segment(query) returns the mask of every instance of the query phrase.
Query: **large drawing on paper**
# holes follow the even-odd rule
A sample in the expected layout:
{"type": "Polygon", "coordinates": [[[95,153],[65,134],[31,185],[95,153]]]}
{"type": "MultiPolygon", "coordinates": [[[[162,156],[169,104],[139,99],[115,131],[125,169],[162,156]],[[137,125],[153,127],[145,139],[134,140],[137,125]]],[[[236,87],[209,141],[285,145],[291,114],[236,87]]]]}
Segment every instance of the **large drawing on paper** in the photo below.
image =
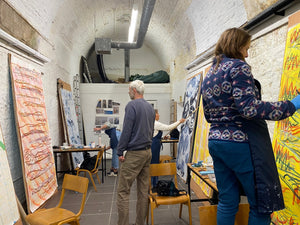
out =
{"type": "MultiPolygon", "coordinates": [[[[58,87],[60,99],[61,107],[63,115],[64,127],[66,135],[68,140],[67,140],[70,145],[74,145],[75,147],[81,145],[77,116],[76,115],[75,105],[71,90],[70,85],[60,80],[58,82],[58,87]]],[[[72,154],[72,158],[73,166],[78,168],[83,161],[84,160],[83,155],[81,152],[73,152],[72,154]]]]}
{"type": "MultiPolygon", "coordinates": [[[[210,163],[211,159],[208,148],[208,138],[209,128],[210,126],[205,119],[202,104],[202,98],[201,98],[198,112],[196,128],[195,139],[194,138],[193,153],[192,162],[195,163],[202,161],[206,164],[210,163]]],[[[210,196],[212,193],[212,189],[196,175],[192,174],[192,179],[196,180],[195,181],[200,187],[203,192],[206,196],[210,196]]]]}
{"type": "Polygon", "coordinates": [[[57,187],[57,183],[56,176],[54,159],[52,150],[51,139],[49,134],[49,130],[42,84],[41,73],[35,70],[31,65],[24,62],[14,56],[10,56],[10,71],[12,83],[15,110],[16,124],[23,166],[23,175],[26,192],[28,211],[33,212],[43,204],[48,199],[53,195],[57,187]]]}
{"type": "Polygon", "coordinates": [[[178,146],[177,161],[176,159],[177,171],[178,175],[183,179],[186,180],[187,176],[187,163],[189,162],[191,150],[191,145],[192,137],[194,132],[194,128],[196,115],[196,110],[198,107],[198,101],[200,89],[200,80],[203,73],[199,73],[192,77],[188,80],[186,89],[184,97],[183,110],[182,118],[186,118],[186,120],[181,126],[181,131],[178,146]]]}
{"type": "MultiPolygon", "coordinates": [[[[208,136],[210,124],[208,123],[207,122],[204,116],[203,106],[202,99],[202,95],[199,102],[199,107],[198,111],[195,135],[193,146],[193,153],[192,162],[195,163],[202,161],[206,164],[208,165],[212,163],[212,160],[209,153],[208,146],[208,136]]],[[[192,178],[200,187],[203,192],[206,196],[211,196],[212,193],[212,189],[196,175],[192,173],[192,178]]],[[[209,67],[205,69],[205,74],[207,73],[210,67],[209,67]]]]}
{"type": "MultiPolygon", "coordinates": [[[[273,213],[272,220],[275,224],[300,224],[300,115],[298,111],[291,117],[276,123],[275,131],[274,132],[273,145],[276,162],[280,178],[286,209],[273,213]]],[[[300,90],[300,62],[299,64],[300,56],[300,20],[296,23],[290,23],[295,21],[295,19],[300,18],[300,13],[296,14],[296,18],[292,16],[289,20],[289,28],[287,37],[283,68],[279,98],[279,100],[284,100],[291,99],[297,95],[297,90],[300,90]]]]}
{"type": "Polygon", "coordinates": [[[16,222],[19,218],[19,213],[16,200],[14,188],[12,180],[9,166],[7,158],[6,150],[3,137],[1,127],[0,130],[0,213],[0,224],[4,224],[11,225],[16,223],[16,222]]]}

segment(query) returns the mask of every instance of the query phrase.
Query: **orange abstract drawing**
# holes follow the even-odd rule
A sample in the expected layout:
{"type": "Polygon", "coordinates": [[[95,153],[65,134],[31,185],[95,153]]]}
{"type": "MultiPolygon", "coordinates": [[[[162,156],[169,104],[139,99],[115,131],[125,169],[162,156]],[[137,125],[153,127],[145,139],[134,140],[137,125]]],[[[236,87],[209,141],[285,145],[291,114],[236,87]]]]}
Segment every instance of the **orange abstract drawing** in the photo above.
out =
{"type": "Polygon", "coordinates": [[[16,125],[18,132],[20,149],[22,158],[24,179],[27,201],[29,211],[32,212],[39,208],[45,201],[51,197],[57,188],[57,184],[54,159],[51,144],[51,139],[49,135],[49,130],[42,85],[41,74],[35,70],[29,68],[32,66],[26,64],[22,61],[15,57],[11,56],[10,59],[10,64],[14,101],[16,120],[16,125]]]}
{"type": "MultiPolygon", "coordinates": [[[[281,121],[276,122],[273,141],[273,147],[277,166],[282,187],[285,205],[286,209],[272,213],[272,223],[279,225],[283,224],[288,225],[296,225],[300,224],[300,190],[299,192],[300,185],[300,115],[297,111],[293,116],[281,121]]],[[[295,97],[300,89],[300,82],[299,78],[300,66],[300,24],[297,24],[289,29],[286,44],[280,90],[279,96],[279,100],[289,100],[295,97]]]]}

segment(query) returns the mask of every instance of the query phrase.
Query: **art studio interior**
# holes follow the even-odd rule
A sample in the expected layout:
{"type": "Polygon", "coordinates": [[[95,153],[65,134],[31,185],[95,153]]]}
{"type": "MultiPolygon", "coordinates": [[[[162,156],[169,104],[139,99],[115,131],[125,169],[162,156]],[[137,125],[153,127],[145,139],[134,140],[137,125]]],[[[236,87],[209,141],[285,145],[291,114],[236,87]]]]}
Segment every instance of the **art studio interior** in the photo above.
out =
{"type": "MultiPolygon", "coordinates": [[[[2,106],[0,110],[0,224],[7,225],[51,224],[44,218],[42,223],[27,222],[26,217],[44,208],[53,208],[59,203],[66,174],[82,178],[84,173],[76,173],[85,158],[94,156],[97,161],[95,167],[85,174],[89,181],[82,199],[78,191],[65,192],[62,208],[72,211],[79,223],[66,220],[64,224],[79,224],[84,225],[97,224],[118,225],[117,189],[119,174],[111,174],[113,151],[110,147],[110,138],[104,130],[94,130],[108,123],[122,133],[126,106],[131,100],[128,94],[129,83],[135,80],[143,80],[145,89],[144,99],[160,112],[159,122],[169,125],[185,117],[185,122],[178,125],[179,136],[173,138],[168,131],[163,131],[160,151],[161,163],[176,164],[176,177],[179,190],[184,190],[189,197],[182,207],[170,200],[170,204],[151,206],[145,223],[159,225],[184,224],[217,225],[216,216],[218,201],[218,190],[213,168],[213,162],[208,149],[208,138],[210,126],[205,119],[202,102],[201,85],[213,62],[216,46],[220,36],[226,30],[234,27],[246,30],[252,37],[246,61],[250,66],[253,77],[261,83],[261,97],[263,101],[274,102],[293,99],[300,89],[299,75],[300,71],[300,2],[295,0],[63,0],[42,1],[38,0],[0,0],[0,74],[3,86],[0,90],[2,106]]],[[[271,225],[300,224],[300,147],[300,115],[297,111],[285,122],[266,120],[273,148],[274,157],[282,190],[285,209],[271,213],[271,225]]],[[[134,183],[131,189],[129,204],[129,224],[135,223],[138,186],[134,183]]],[[[247,224],[249,208],[247,197],[242,196],[235,224],[247,224]]]]}

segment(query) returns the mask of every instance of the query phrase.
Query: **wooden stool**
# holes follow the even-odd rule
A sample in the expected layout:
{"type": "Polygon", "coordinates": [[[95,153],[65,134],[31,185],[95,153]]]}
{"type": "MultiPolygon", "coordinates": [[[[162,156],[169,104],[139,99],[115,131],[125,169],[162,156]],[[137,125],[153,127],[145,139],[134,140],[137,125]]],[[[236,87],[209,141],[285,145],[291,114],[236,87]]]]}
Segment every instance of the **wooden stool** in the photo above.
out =
{"type": "Polygon", "coordinates": [[[167,155],[160,155],[160,161],[158,162],[162,163],[167,162],[171,162],[172,158],[173,159],[171,156],[167,155]]]}

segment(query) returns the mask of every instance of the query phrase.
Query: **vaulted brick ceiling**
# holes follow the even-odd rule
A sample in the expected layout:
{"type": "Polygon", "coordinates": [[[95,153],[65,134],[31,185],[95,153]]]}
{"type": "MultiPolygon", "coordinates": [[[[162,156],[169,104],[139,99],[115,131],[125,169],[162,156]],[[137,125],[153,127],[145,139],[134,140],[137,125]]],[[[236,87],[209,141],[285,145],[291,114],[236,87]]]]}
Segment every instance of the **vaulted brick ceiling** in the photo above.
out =
{"type": "MultiPolygon", "coordinates": [[[[83,55],[86,54],[94,42],[96,37],[110,38],[114,41],[126,41],[128,33],[131,11],[133,4],[138,4],[141,10],[144,0],[53,0],[49,1],[39,0],[5,0],[12,6],[55,48],[59,45],[55,43],[57,39],[70,49],[70,52],[75,49],[83,55]]],[[[223,21],[221,16],[216,17],[212,10],[215,10],[228,16],[225,11],[236,10],[234,15],[230,14],[232,22],[225,21],[225,26],[240,25],[245,22],[246,18],[243,8],[243,1],[237,0],[225,1],[221,1],[216,5],[216,1],[204,0],[157,0],[154,9],[145,39],[144,44],[151,48],[160,58],[163,65],[168,65],[177,55],[189,55],[193,58],[215,42],[213,38],[207,38],[207,35],[216,35],[221,31],[215,27],[219,20],[223,21]],[[237,23],[233,18],[236,18],[241,21],[237,23]]]]}

